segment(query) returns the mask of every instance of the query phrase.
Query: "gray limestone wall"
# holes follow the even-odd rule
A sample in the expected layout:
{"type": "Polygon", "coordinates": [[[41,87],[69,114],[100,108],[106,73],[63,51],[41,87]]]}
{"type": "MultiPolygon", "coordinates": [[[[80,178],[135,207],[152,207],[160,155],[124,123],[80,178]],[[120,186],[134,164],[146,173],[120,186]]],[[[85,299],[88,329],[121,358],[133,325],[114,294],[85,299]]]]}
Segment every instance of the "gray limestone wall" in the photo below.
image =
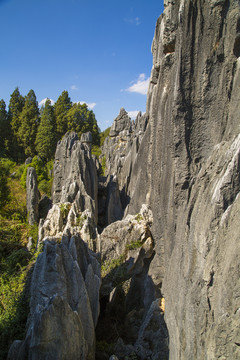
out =
{"type": "MultiPolygon", "coordinates": [[[[239,200],[240,180],[239,172],[240,156],[240,124],[239,120],[240,106],[240,49],[239,44],[240,22],[240,1],[222,1],[186,0],[184,1],[164,1],[165,10],[158,20],[152,45],[153,65],[147,101],[147,114],[149,118],[146,140],[141,143],[141,150],[148,158],[143,176],[135,188],[135,193],[139,194],[144,189],[145,202],[150,204],[153,212],[153,227],[152,231],[156,246],[156,254],[151,264],[149,274],[157,286],[161,286],[166,305],[165,318],[170,335],[170,359],[204,359],[227,358],[236,359],[240,357],[240,333],[238,325],[240,320],[239,281],[240,252],[238,239],[240,231],[237,222],[240,204],[239,200]]],[[[136,212],[139,206],[137,195],[132,196],[129,207],[129,212],[136,212]]]]}

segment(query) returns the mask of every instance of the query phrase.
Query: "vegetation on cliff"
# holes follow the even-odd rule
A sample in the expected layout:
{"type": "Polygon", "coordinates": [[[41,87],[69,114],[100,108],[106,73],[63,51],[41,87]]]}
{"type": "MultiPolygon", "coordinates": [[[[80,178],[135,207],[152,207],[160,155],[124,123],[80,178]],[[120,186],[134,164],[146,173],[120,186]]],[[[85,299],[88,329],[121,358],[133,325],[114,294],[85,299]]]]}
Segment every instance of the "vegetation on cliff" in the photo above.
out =
{"type": "Polygon", "coordinates": [[[29,309],[29,295],[28,290],[30,277],[32,266],[36,260],[37,254],[34,250],[36,245],[38,228],[37,225],[31,226],[27,223],[26,198],[25,190],[21,183],[20,179],[22,171],[22,167],[7,159],[1,159],[0,164],[0,208],[0,290],[0,359],[6,359],[8,350],[13,340],[24,338],[25,326],[29,309]],[[33,237],[33,245],[31,249],[27,250],[27,242],[29,237],[33,237]]]}

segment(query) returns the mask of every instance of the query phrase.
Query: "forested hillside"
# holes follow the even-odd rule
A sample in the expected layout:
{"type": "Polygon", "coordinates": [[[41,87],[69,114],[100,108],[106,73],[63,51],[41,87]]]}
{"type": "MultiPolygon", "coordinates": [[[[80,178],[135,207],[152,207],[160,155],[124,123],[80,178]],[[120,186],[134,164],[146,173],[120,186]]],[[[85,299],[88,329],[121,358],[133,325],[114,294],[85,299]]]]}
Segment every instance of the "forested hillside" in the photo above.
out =
{"type": "Polygon", "coordinates": [[[88,109],[87,104],[73,103],[71,100],[67,91],[63,91],[53,106],[48,98],[40,110],[38,104],[35,93],[32,89],[25,97],[21,95],[18,86],[11,95],[8,110],[6,110],[6,105],[4,99],[0,100],[0,155],[8,157],[15,161],[20,162],[24,161],[29,156],[39,155],[42,160],[47,161],[53,158],[57,143],[67,131],[75,131],[80,138],[83,132],[91,131],[93,138],[93,145],[100,145],[100,131],[93,111],[88,109]]]}
{"type": "Polygon", "coordinates": [[[41,196],[46,195],[50,196],[52,183],[52,176],[53,160],[57,143],[67,131],[75,131],[80,138],[82,133],[91,131],[93,140],[93,152],[100,156],[100,143],[104,141],[108,131],[100,132],[94,112],[88,109],[87,104],[73,103],[70,98],[67,91],[63,91],[53,106],[48,98],[40,110],[34,91],[30,90],[25,97],[20,94],[19,88],[16,88],[11,95],[8,110],[4,100],[0,100],[0,340],[0,359],[6,359],[8,349],[13,340],[24,336],[26,320],[29,309],[28,288],[32,267],[39,253],[36,249],[38,233],[38,224],[29,225],[27,216],[26,197],[26,184],[27,168],[30,166],[35,168],[38,179],[38,188],[41,196]],[[33,158],[25,164],[25,160],[29,157],[33,158]]]}

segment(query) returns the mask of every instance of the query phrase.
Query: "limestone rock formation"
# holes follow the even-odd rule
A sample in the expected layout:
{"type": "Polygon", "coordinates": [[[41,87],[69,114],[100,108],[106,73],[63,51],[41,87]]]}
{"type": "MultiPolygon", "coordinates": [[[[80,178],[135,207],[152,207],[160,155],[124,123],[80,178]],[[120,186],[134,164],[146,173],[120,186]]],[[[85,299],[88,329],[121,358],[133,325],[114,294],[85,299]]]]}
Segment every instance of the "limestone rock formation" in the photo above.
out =
{"type": "MultiPolygon", "coordinates": [[[[148,121],[148,116],[139,112],[135,122],[130,120],[126,111],[122,107],[117,118],[115,119],[110,131],[109,137],[105,140],[102,152],[102,157],[105,157],[106,165],[105,175],[113,176],[117,182],[121,197],[121,205],[124,210],[129,202],[135,190],[135,185],[139,182],[139,178],[145,176],[141,169],[141,166],[135,162],[137,157],[142,139],[143,139],[148,121]]],[[[145,198],[143,198],[141,204],[145,203],[145,198]]],[[[145,157],[144,162],[146,159],[146,154],[144,154],[145,157]]]]}
{"type": "Polygon", "coordinates": [[[78,235],[70,237],[64,236],[61,243],[46,240],[43,253],[39,255],[35,266],[31,282],[31,290],[30,311],[27,334],[25,340],[21,342],[14,342],[9,352],[9,359],[67,359],[71,358],[78,359],[95,359],[95,328],[99,312],[99,291],[101,282],[100,277],[100,264],[97,259],[95,254],[89,250],[87,246],[78,235]]]}
{"type": "Polygon", "coordinates": [[[37,177],[35,169],[36,168],[30,167],[27,170],[26,184],[27,202],[28,221],[30,225],[32,225],[36,222],[38,222],[38,216],[39,218],[38,209],[38,204],[40,195],[39,192],[37,184],[37,177]]]}
{"type": "MultiPolygon", "coordinates": [[[[240,68],[239,34],[240,30],[240,1],[214,0],[207,2],[200,0],[171,1],[165,0],[165,12],[158,19],[152,47],[153,57],[153,66],[148,94],[146,115],[149,119],[132,168],[140,171],[134,175],[133,169],[127,183],[130,200],[127,213],[137,213],[143,203],[150,204],[153,212],[153,224],[152,231],[155,244],[155,254],[148,273],[155,285],[163,291],[166,302],[165,320],[168,328],[170,341],[170,359],[214,358],[226,358],[237,359],[240,355],[240,330],[236,325],[239,321],[239,270],[240,252],[238,239],[240,231],[237,222],[239,210],[239,170],[240,148],[239,144],[240,68]]],[[[124,167],[120,163],[115,168],[120,169],[117,179],[121,187],[122,176],[121,171],[124,167]]]]}
{"type": "Polygon", "coordinates": [[[96,167],[90,152],[89,146],[78,140],[78,137],[76,133],[71,132],[66,134],[60,142],[58,143],[56,151],[53,172],[54,180],[52,190],[52,200],[54,204],[59,203],[73,202],[77,197],[82,211],[87,209],[94,211],[96,223],[97,221],[97,176],[96,167]]]}

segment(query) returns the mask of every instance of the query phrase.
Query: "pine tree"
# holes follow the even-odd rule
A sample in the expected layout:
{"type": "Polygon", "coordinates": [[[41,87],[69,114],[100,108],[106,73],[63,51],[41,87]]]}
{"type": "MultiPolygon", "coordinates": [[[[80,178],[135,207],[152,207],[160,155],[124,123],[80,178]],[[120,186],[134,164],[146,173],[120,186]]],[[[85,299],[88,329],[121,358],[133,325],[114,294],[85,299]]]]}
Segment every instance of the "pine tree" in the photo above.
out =
{"type": "Polygon", "coordinates": [[[6,108],[6,105],[3,99],[1,99],[0,102],[0,154],[3,155],[6,153],[5,145],[6,139],[8,132],[8,120],[6,108]]]}
{"type": "Polygon", "coordinates": [[[99,145],[100,143],[100,130],[97,124],[97,122],[94,114],[92,110],[88,110],[87,104],[85,104],[75,103],[69,111],[67,115],[67,122],[68,126],[67,130],[70,131],[75,131],[78,135],[80,139],[81,135],[81,134],[86,132],[91,131],[93,138],[93,144],[95,145],[99,145]]]}
{"type": "Polygon", "coordinates": [[[71,100],[67,91],[63,91],[54,105],[54,112],[56,124],[57,140],[61,139],[63,135],[67,132],[68,128],[67,112],[71,109],[72,105],[71,100]]]}
{"type": "Polygon", "coordinates": [[[20,144],[19,139],[18,133],[20,126],[20,115],[24,106],[25,101],[24,97],[20,94],[18,86],[11,95],[9,104],[8,115],[8,122],[10,125],[10,127],[8,127],[8,132],[6,140],[5,146],[8,156],[13,158],[15,160],[19,161],[24,159],[24,151],[20,144]]]}
{"type": "Polygon", "coordinates": [[[83,129],[86,118],[82,105],[79,103],[74,103],[71,109],[68,111],[67,116],[67,131],[73,131],[77,133],[80,139],[82,133],[82,129],[83,129]]]}
{"type": "Polygon", "coordinates": [[[11,95],[9,105],[9,109],[8,113],[9,119],[11,123],[11,129],[12,127],[13,134],[16,138],[18,137],[18,133],[20,126],[20,121],[19,117],[23,109],[25,102],[25,101],[24,97],[20,94],[18,86],[11,95]]]}
{"type": "Polygon", "coordinates": [[[94,145],[100,145],[100,128],[98,127],[97,120],[96,120],[94,112],[92,110],[88,110],[87,115],[87,121],[89,125],[90,131],[92,132],[93,142],[94,145]]]}
{"type": "Polygon", "coordinates": [[[49,161],[53,156],[56,144],[56,135],[54,129],[54,110],[52,105],[51,107],[51,102],[48,98],[45,103],[45,105],[41,112],[41,118],[37,133],[36,140],[35,145],[36,143],[36,149],[39,156],[43,159],[49,161]]]}
{"type": "Polygon", "coordinates": [[[36,135],[39,122],[39,112],[38,105],[34,91],[31,89],[25,98],[25,104],[19,118],[20,123],[20,127],[18,132],[18,136],[20,143],[23,147],[26,156],[32,156],[36,153],[35,146],[36,135]]]}

